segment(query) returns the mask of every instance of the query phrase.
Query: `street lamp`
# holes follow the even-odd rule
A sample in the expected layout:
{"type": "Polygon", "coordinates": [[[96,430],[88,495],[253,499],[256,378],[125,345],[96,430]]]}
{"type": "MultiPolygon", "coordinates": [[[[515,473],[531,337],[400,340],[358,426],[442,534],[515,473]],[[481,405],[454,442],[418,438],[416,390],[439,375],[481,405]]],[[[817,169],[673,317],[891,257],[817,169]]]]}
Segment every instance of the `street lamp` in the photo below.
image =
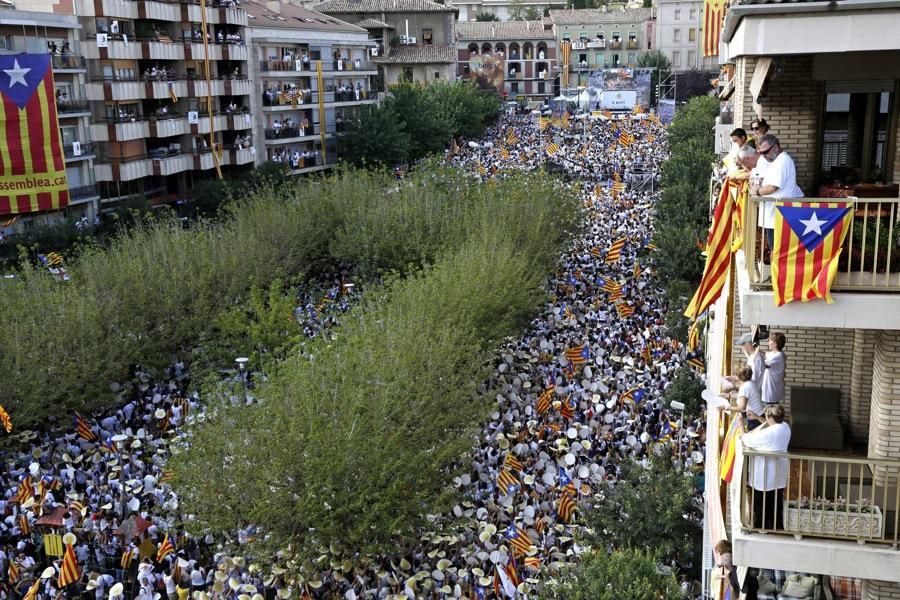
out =
{"type": "Polygon", "coordinates": [[[248,397],[247,366],[249,362],[249,358],[245,357],[239,357],[235,359],[235,363],[237,364],[240,375],[243,382],[244,393],[244,397],[245,405],[248,401],[248,397]]]}
{"type": "MultiPolygon", "coordinates": [[[[670,402],[670,407],[674,410],[680,411],[681,416],[680,421],[680,425],[678,433],[678,460],[682,461],[681,449],[684,425],[684,416],[685,404],[681,402],[677,401],[670,402]]],[[[683,468],[683,462],[681,462],[682,466],[683,468]]]]}

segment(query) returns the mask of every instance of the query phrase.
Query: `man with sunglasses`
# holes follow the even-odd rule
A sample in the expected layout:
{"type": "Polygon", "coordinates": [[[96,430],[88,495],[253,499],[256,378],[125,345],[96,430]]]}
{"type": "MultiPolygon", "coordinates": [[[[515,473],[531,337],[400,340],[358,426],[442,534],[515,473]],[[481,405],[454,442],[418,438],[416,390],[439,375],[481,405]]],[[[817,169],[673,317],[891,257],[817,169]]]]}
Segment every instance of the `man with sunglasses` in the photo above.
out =
{"type": "MultiPolygon", "coordinates": [[[[757,186],[751,185],[751,194],[767,197],[783,199],[792,198],[800,198],[804,195],[796,182],[796,168],[793,160],[781,147],[777,136],[767,134],[758,139],[757,152],[765,162],[765,168],[762,173],[762,180],[757,186]]],[[[759,211],[759,224],[764,230],[767,247],[771,253],[774,242],[775,203],[771,202],[761,204],[759,211]]]]}

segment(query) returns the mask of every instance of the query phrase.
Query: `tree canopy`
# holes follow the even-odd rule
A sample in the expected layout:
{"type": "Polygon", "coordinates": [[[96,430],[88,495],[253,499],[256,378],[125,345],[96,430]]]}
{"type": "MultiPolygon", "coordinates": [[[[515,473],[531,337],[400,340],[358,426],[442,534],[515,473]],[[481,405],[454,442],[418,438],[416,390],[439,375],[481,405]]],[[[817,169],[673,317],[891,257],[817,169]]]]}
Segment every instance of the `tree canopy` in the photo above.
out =
{"type": "Polygon", "coordinates": [[[672,600],[682,596],[676,579],[670,570],[661,567],[654,554],[635,549],[615,550],[608,554],[604,549],[595,549],[583,554],[577,566],[565,574],[558,583],[545,585],[539,596],[541,600],[672,600]]]}

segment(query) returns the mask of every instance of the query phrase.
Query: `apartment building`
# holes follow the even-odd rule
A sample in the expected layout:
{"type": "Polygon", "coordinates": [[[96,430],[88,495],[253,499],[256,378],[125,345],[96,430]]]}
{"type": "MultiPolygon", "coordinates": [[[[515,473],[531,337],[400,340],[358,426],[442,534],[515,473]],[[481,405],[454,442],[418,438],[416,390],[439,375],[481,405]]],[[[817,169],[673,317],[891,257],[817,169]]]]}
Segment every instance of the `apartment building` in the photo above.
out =
{"type": "Polygon", "coordinates": [[[457,22],[458,77],[469,78],[472,61],[484,56],[496,56],[502,58],[504,73],[503,91],[510,100],[541,102],[546,98],[552,98],[554,91],[554,80],[558,71],[557,60],[557,42],[550,22],[537,21],[476,22],[457,22]]]}
{"type": "Polygon", "coordinates": [[[99,208],[99,196],[94,177],[94,162],[96,150],[91,133],[90,108],[84,93],[87,73],[85,59],[81,52],[80,25],[74,15],[54,14],[9,9],[0,11],[0,54],[51,52],[51,67],[53,71],[56,105],[65,160],[66,174],[69,187],[69,206],[63,210],[28,214],[15,218],[0,231],[7,235],[38,224],[46,224],[66,217],[93,220],[99,208]]]}
{"type": "Polygon", "coordinates": [[[335,135],[342,125],[352,119],[357,107],[378,102],[379,97],[378,68],[370,61],[371,51],[375,46],[366,29],[293,4],[245,1],[240,6],[247,12],[251,42],[251,77],[254,87],[254,96],[251,108],[256,140],[257,162],[272,160],[287,163],[295,175],[327,169],[335,163],[337,156],[335,135]]]}
{"type": "Polygon", "coordinates": [[[704,57],[702,49],[704,4],[702,0],[657,0],[655,47],[665,54],[672,63],[672,68],[676,71],[694,69],[716,70],[718,65],[717,57],[704,57]]]}
{"type": "MultiPolygon", "coordinates": [[[[707,427],[705,539],[709,545],[728,538],[741,579],[753,568],[806,574],[816,598],[900,599],[900,352],[900,261],[898,257],[900,158],[900,37],[900,8],[892,4],[874,6],[865,1],[773,3],[745,0],[731,4],[722,31],[726,79],[721,95],[724,115],[733,114],[733,126],[747,126],[754,117],[764,118],[796,164],[797,181],[807,197],[838,201],[853,199],[852,222],[841,250],[831,305],[822,300],[775,305],[773,287],[757,235],[757,207],[772,200],[751,198],[742,223],[742,248],[733,254],[729,280],[714,308],[706,349],[710,405],[707,427]],[[721,481],[722,435],[730,424],[721,402],[714,400],[723,388],[723,378],[745,362],[733,340],[761,325],[787,336],[786,410],[792,433],[788,454],[765,458],[739,441],[730,485],[721,481]],[[776,506],[783,516],[784,528],[763,527],[751,517],[754,491],[746,485],[761,466],[785,473],[784,502],[776,506]]],[[[710,597],[722,598],[721,579],[715,578],[710,547],[705,551],[710,597]]]]}
{"type": "Polygon", "coordinates": [[[369,37],[378,44],[371,59],[379,68],[384,82],[388,85],[403,81],[416,81],[424,83],[438,80],[455,81],[457,57],[455,27],[457,12],[456,8],[428,0],[326,0],[312,7],[317,11],[365,28],[369,33],[369,37]]]}
{"type": "Polygon", "coordinates": [[[604,4],[600,9],[581,9],[549,10],[549,18],[553,25],[558,42],[565,41],[573,43],[570,61],[570,86],[586,85],[589,73],[598,69],[636,66],[639,53],[655,48],[655,8],[627,8],[623,5],[611,8],[604,4]]]}

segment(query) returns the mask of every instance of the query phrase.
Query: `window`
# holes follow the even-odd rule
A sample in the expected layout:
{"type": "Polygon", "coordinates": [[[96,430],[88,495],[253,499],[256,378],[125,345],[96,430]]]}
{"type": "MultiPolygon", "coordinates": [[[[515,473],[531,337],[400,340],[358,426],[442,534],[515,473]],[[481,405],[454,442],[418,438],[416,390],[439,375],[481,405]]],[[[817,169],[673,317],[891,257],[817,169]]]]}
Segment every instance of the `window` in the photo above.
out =
{"type": "Polygon", "coordinates": [[[399,81],[402,82],[413,82],[413,72],[412,68],[404,67],[400,76],[399,81]]]}
{"type": "Polygon", "coordinates": [[[681,10],[679,9],[675,9],[674,12],[674,20],[678,21],[681,17],[681,10]]]}
{"type": "Polygon", "coordinates": [[[13,51],[14,49],[12,36],[8,35],[0,35],[0,50],[13,51]]]}
{"type": "Polygon", "coordinates": [[[604,60],[604,54],[601,52],[596,52],[595,55],[594,61],[596,65],[602,65],[604,60]]]}
{"type": "Polygon", "coordinates": [[[690,18],[691,22],[696,22],[697,20],[697,9],[695,8],[691,8],[690,11],[690,18]]]}
{"type": "Polygon", "coordinates": [[[893,94],[886,90],[894,87],[888,83],[881,88],[885,91],[834,91],[826,94],[821,163],[821,174],[825,182],[839,182],[844,184],[867,183],[886,183],[892,180],[889,155],[890,145],[889,123],[894,101],[893,94]]]}
{"type": "Polygon", "coordinates": [[[60,128],[63,146],[70,146],[75,141],[79,141],[77,137],[77,130],[75,126],[64,126],[60,128]]]}
{"type": "Polygon", "coordinates": [[[629,52],[627,56],[628,64],[630,66],[632,66],[636,64],[636,53],[632,52],[629,52]]]}
{"type": "Polygon", "coordinates": [[[433,44],[433,29],[422,29],[422,44],[433,44]]]}
{"type": "Polygon", "coordinates": [[[539,80],[538,85],[538,90],[537,90],[539,94],[543,94],[546,93],[545,90],[546,86],[545,82],[539,80]]]}
{"type": "Polygon", "coordinates": [[[697,68],[696,59],[696,52],[692,50],[688,52],[687,58],[688,64],[688,68],[697,68]]]}
{"type": "Polygon", "coordinates": [[[614,67],[618,67],[619,65],[620,58],[619,54],[613,54],[612,57],[612,66],[614,67]]]}
{"type": "Polygon", "coordinates": [[[437,71],[435,71],[434,74],[434,79],[436,80],[440,79],[440,73],[437,71]]]}
{"type": "Polygon", "coordinates": [[[676,42],[680,42],[681,40],[681,30],[679,29],[674,29],[673,32],[673,41],[676,42]]]}
{"type": "Polygon", "coordinates": [[[691,43],[696,41],[696,36],[697,32],[696,28],[690,28],[689,31],[689,35],[688,39],[691,43]]]}
{"type": "Polygon", "coordinates": [[[672,56],[672,66],[678,68],[676,67],[681,67],[681,56],[680,51],[673,51],[672,56]]]}
{"type": "Polygon", "coordinates": [[[510,84],[512,94],[513,93],[518,93],[519,89],[519,85],[517,81],[515,81],[510,84]]]}

